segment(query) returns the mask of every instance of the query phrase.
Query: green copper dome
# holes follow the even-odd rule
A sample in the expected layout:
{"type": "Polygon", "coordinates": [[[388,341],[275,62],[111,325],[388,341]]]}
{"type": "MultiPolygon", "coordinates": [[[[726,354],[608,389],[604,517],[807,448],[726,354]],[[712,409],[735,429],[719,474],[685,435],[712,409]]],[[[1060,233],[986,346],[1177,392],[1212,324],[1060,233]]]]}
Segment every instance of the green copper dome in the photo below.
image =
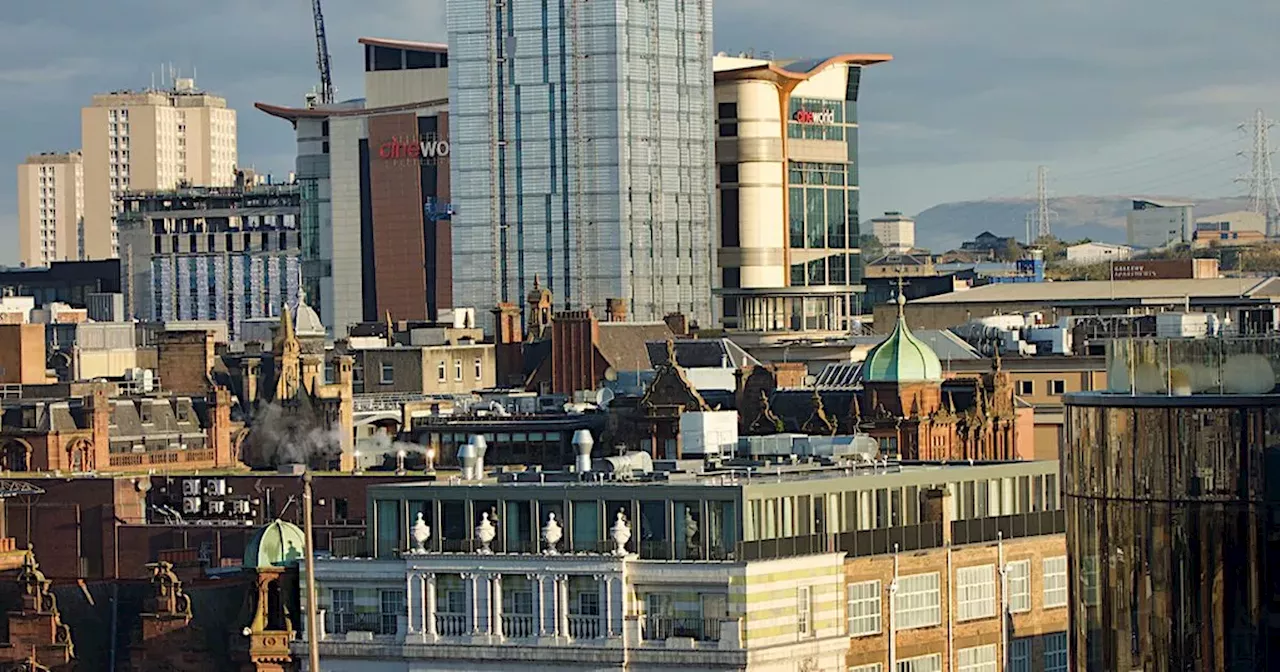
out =
{"type": "Polygon", "coordinates": [[[941,363],[934,351],[910,332],[904,316],[905,297],[898,295],[898,319],[893,331],[886,340],[873,348],[868,354],[863,364],[862,376],[863,382],[918,382],[943,380],[941,363]]]}
{"type": "Polygon", "coordinates": [[[279,567],[289,566],[303,559],[306,546],[305,535],[299,527],[288,522],[277,519],[254,533],[246,546],[243,564],[244,568],[279,567]]]}

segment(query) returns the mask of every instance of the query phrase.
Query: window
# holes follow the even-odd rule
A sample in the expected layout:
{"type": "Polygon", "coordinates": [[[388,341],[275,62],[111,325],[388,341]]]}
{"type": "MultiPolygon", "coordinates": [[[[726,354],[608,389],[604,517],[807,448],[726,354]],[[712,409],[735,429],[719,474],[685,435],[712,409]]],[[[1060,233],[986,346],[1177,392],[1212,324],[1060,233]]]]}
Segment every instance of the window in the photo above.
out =
{"type": "Polygon", "coordinates": [[[397,634],[399,618],[403,615],[407,615],[405,593],[404,589],[389,589],[380,591],[380,608],[381,634],[397,634]]]}
{"type": "Polygon", "coordinates": [[[447,378],[446,369],[446,363],[442,361],[437,364],[437,374],[438,382],[442,383],[446,382],[447,378]]]}
{"type": "Polygon", "coordinates": [[[1067,605],[1067,560],[1065,556],[1046,558],[1043,562],[1044,596],[1044,608],[1063,607],[1067,605]]]}
{"type": "Polygon", "coordinates": [[[1030,560],[1024,560],[1007,563],[1007,584],[1009,609],[1011,613],[1023,613],[1031,610],[1030,587],[1030,560]]]}
{"type": "Polygon", "coordinates": [[[1031,638],[1020,638],[1011,640],[1010,649],[1009,672],[1032,672],[1031,663],[1031,638]]]}
{"type": "Polygon", "coordinates": [[[851,637],[877,634],[881,632],[881,582],[877,580],[848,584],[847,601],[848,623],[848,633],[851,637]]]}
{"type": "Polygon", "coordinates": [[[474,361],[474,370],[475,380],[480,381],[483,377],[483,366],[482,359],[476,358],[474,361]]]}
{"type": "Polygon", "coordinates": [[[957,653],[957,666],[958,672],[997,672],[996,655],[996,645],[992,644],[971,648],[959,649],[957,653]]]}
{"type": "Polygon", "coordinates": [[[941,672],[942,668],[942,661],[941,654],[931,654],[929,655],[906,659],[897,661],[896,666],[896,672],[941,672]]]}
{"type": "Polygon", "coordinates": [[[354,602],[354,591],[350,589],[331,589],[330,594],[330,606],[333,613],[334,632],[346,632],[354,626],[355,613],[354,602]]]}
{"type": "Polygon", "coordinates": [[[1043,636],[1044,646],[1044,660],[1043,671],[1048,672],[1067,672],[1068,668],[1067,649],[1067,633],[1055,633],[1043,636]]]}
{"type": "Polygon", "coordinates": [[[848,672],[882,672],[882,665],[879,663],[871,663],[855,666],[851,666],[848,668],[848,672]]]}
{"type": "Polygon", "coordinates": [[[723,164],[719,166],[719,178],[721,183],[737,183],[739,180],[739,165],[735,163],[723,164]]]}
{"type": "Polygon", "coordinates": [[[718,119],[728,119],[732,120],[737,119],[738,113],[737,108],[737,104],[732,102],[718,103],[718,119]]]}
{"type": "Polygon", "coordinates": [[[349,519],[349,503],[347,498],[338,497],[333,499],[333,517],[335,521],[345,521],[349,519]]]}
{"type": "Polygon", "coordinates": [[[721,247],[733,248],[740,246],[740,204],[739,191],[735,188],[730,189],[726,188],[720,190],[721,247]]]}
{"type": "Polygon", "coordinates": [[[732,123],[722,122],[719,126],[719,137],[736,137],[738,134],[738,123],[732,123]]]}
{"type": "Polygon", "coordinates": [[[1049,384],[1050,386],[1050,394],[1055,395],[1061,395],[1065,393],[1065,380],[1051,380],[1049,384]]]}
{"type": "Polygon", "coordinates": [[[995,594],[994,565],[981,565],[983,566],[959,568],[956,575],[957,589],[958,621],[964,621],[995,616],[995,594]]]}
{"type": "Polygon", "coordinates": [[[380,384],[387,385],[394,383],[394,371],[392,363],[381,363],[380,378],[380,384]]]}
{"type": "Polygon", "coordinates": [[[941,621],[940,614],[940,597],[939,574],[935,572],[898,578],[899,588],[894,598],[895,622],[895,630],[903,630],[939,625],[941,621]]]}
{"type": "Polygon", "coordinates": [[[458,359],[454,359],[455,377],[455,381],[463,381],[463,371],[462,360],[458,359]]]}
{"type": "Polygon", "coordinates": [[[1018,395],[1028,396],[1034,394],[1034,381],[1028,380],[1021,380],[1017,382],[1018,395]]]}
{"type": "Polygon", "coordinates": [[[797,631],[800,636],[811,636],[814,634],[812,621],[813,607],[812,592],[810,587],[798,587],[797,598],[797,631]]]}

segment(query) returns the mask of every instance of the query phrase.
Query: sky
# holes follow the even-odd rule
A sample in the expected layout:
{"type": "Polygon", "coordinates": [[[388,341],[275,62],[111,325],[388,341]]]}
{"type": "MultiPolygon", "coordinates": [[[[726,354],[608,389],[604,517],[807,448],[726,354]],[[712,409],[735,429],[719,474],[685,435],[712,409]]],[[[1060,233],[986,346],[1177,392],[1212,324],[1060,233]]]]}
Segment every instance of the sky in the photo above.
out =
{"type": "MultiPolygon", "coordinates": [[[[1237,128],[1262,107],[1280,119],[1280,51],[1271,33],[1280,22],[1280,4],[1270,0],[1035,0],[917,0],[873,3],[854,0],[720,0],[715,7],[715,49],[804,59],[848,52],[892,53],[894,60],[864,72],[859,107],[863,217],[894,209],[912,214],[942,202],[1031,196],[1037,165],[1047,167],[1050,195],[1115,194],[1217,197],[1246,191],[1232,179],[1248,171],[1249,137],[1237,128]]],[[[29,154],[79,147],[79,111],[95,92],[148,86],[165,63],[197,79],[198,86],[224,96],[237,111],[241,164],[281,176],[293,167],[294,143],[290,125],[252,109],[255,101],[297,105],[316,82],[314,39],[308,0],[109,0],[46,0],[42,2],[3,2],[0,19],[0,163],[12,167],[0,183],[0,244],[0,264],[16,262],[16,166],[29,154]]],[[[326,24],[339,98],[360,97],[363,59],[358,36],[447,41],[443,0],[326,0],[326,24]]]]}

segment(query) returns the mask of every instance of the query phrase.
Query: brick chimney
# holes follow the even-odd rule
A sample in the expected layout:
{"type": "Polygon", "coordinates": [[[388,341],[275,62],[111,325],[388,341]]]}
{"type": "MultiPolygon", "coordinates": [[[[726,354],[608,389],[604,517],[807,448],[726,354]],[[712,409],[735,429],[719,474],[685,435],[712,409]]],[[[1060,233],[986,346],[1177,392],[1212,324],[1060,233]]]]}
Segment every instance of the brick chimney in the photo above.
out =
{"type": "Polygon", "coordinates": [[[603,367],[597,366],[596,346],[599,341],[599,323],[590,309],[558,313],[552,322],[551,377],[552,392],[558,394],[571,394],[577,391],[595,389],[604,373],[603,367]]]}
{"type": "Polygon", "coordinates": [[[606,322],[625,322],[627,318],[627,309],[625,299],[619,298],[610,298],[606,300],[606,322]]]}
{"type": "Polygon", "coordinates": [[[934,488],[921,492],[922,506],[922,521],[928,523],[940,523],[943,546],[949,546],[952,542],[952,530],[954,519],[950,492],[944,488],[934,488]]]}
{"type": "Polygon", "coordinates": [[[522,385],[524,376],[523,335],[521,326],[522,316],[520,307],[512,303],[501,303],[492,310],[495,317],[495,384],[499,387],[518,386],[522,385]]]}

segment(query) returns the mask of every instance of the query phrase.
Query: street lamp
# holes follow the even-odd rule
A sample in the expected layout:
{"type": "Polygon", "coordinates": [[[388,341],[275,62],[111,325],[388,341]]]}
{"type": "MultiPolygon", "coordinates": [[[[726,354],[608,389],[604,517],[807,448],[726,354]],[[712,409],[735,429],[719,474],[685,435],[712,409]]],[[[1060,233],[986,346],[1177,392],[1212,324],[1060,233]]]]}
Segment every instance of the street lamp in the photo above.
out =
{"type": "Polygon", "coordinates": [[[402,476],[406,474],[405,465],[404,467],[406,454],[405,450],[401,449],[396,452],[397,463],[396,476],[402,476]]]}
{"type": "Polygon", "coordinates": [[[434,473],[435,471],[434,467],[435,449],[433,448],[428,448],[425,452],[426,462],[426,473],[434,473]]]}

